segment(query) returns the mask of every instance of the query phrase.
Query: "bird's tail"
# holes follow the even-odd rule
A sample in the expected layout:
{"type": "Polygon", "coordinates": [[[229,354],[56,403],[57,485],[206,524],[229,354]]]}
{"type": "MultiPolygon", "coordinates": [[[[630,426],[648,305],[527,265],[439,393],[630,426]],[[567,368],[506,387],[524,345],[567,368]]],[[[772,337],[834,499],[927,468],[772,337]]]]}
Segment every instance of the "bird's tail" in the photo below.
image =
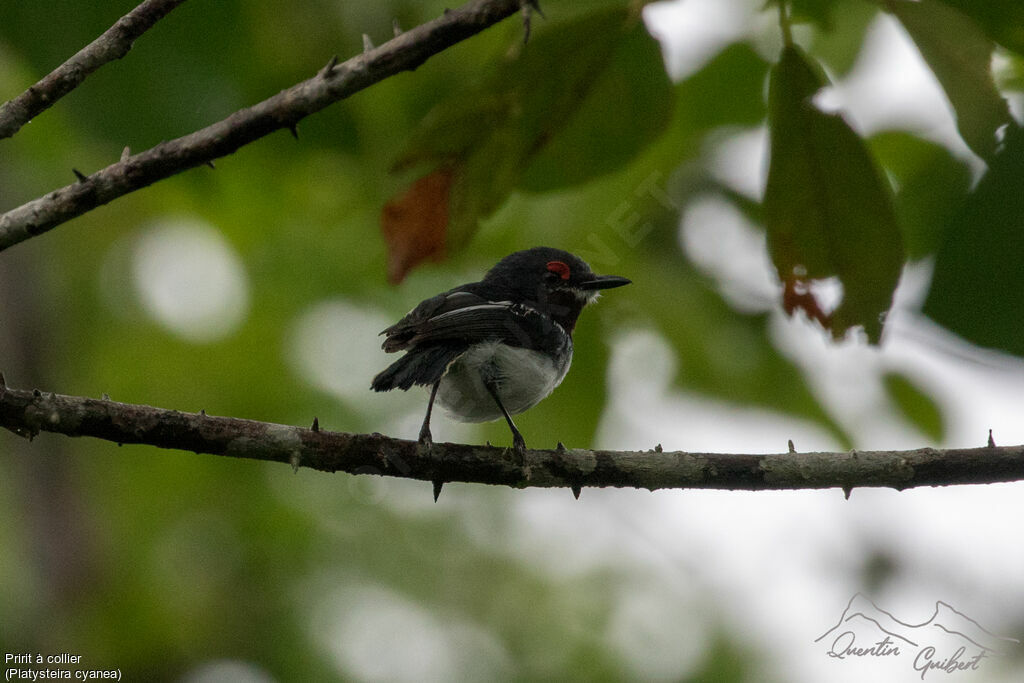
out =
{"type": "Polygon", "coordinates": [[[443,376],[452,362],[465,352],[465,348],[453,348],[442,346],[432,346],[408,352],[375,377],[371,385],[372,390],[380,392],[396,389],[407,390],[415,385],[431,386],[443,376]]]}

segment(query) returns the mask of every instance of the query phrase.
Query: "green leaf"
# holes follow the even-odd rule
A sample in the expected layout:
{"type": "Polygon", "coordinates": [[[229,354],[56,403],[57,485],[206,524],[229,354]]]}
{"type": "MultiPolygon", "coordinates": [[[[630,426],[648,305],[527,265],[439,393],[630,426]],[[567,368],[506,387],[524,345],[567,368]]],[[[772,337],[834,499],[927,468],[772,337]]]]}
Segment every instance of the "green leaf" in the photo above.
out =
{"type": "Polygon", "coordinates": [[[1021,180],[1024,176],[1024,132],[1015,126],[1008,132],[1004,149],[995,156],[986,174],[947,227],[945,240],[937,254],[931,287],[923,311],[935,321],[972,343],[1024,356],[1024,336],[1021,325],[1024,314],[1024,194],[1021,190],[1021,180]]]}
{"type": "Polygon", "coordinates": [[[857,0],[793,0],[787,3],[790,10],[790,19],[793,24],[810,23],[815,29],[809,49],[823,63],[829,67],[830,73],[845,74],[853,67],[860,54],[866,32],[879,12],[874,3],[857,0]]]}
{"type": "Polygon", "coordinates": [[[897,188],[895,198],[897,214],[908,258],[919,259],[935,253],[941,243],[944,229],[966,198],[971,184],[970,168],[941,145],[901,131],[891,131],[874,136],[870,141],[872,150],[883,166],[891,175],[897,188]]]}
{"type": "Polygon", "coordinates": [[[472,98],[460,99],[456,98],[443,101],[430,110],[411,134],[401,155],[392,166],[392,171],[401,171],[418,164],[452,161],[471,153],[473,146],[479,142],[482,130],[491,130],[502,122],[507,116],[508,105],[500,96],[481,94],[472,98]]]}
{"type": "Polygon", "coordinates": [[[889,396],[900,410],[906,419],[912,423],[935,443],[941,442],[945,436],[945,424],[941,410],[935,401],[912,381],[903,374],[893,372],[883,375],[883,384],[889,396]]]}
{"type": "Polygon", "coordinates": [[[1024,56],[1024,4],[1017,0],[942,0],[943,4],[956,9],[973,19],[986,33],[990,38],[1004,47],[1024,56]]]}
{"type": "Polygon", "coordinates": [[[991,69],[991,58],[994,45],[969,17],[937,0],[897,0],[887,5],[908,31],[929,66],[943,87],[956,113],[958,130],[965,141],[979,156],[989,160],[996,151],[998,129],[1012,121],[1006,102],[995,87],[991,69]]]}
{"type": "Polygon", "coordinates": [[[1000,67],[996,75],[998,87],[1006,91],[1024,91],[1024,57],[1010,53],[1006,53],[1004,62],[1000,67]]]}
{"type": "Polygon", "coordinates": [[[836,24],[835,11],[841,0],[772,0],[769,4],[775,8],[781,2],[786,2],[788,14],[792,23],[797,24],[808,23],[824,31],[830,31],[834,29],[836,24]]]}
{"type": "Polygon", "coordinates": [[[764,210],[770,254],[783,282],[818,279],[838,276],[844,287],[844,299],[832,318],[833,333],[840,336],[853,325],[862,325],[872,342],[877,342],[882,331],[881,317],[889,308],[903,262],[903,249],[890,190],[864,143],[839,114],[826,114],[815,107],[811,99],[827,83],[820,71],[797,47],[787,46],[772,71],[769,90],[769,115],[771,159],[764,202],[764,210]]]}
{"type": "Polygon", "coordinates": [[[611,42],[616,48],[577,106],[564,129],[544,143],[525,171],[518,187],[533,191],[546,191],[578,184],[621,168],[663,132],[671,116],[672,104],[672,84],[666,72],[660,47],[647,31],[641,21],[634,21],[621,26],[612,27],[611,35],[601,39],[611,42]]]}
{"type": "Polygon", "coordinates": [[[747,43],[736,43],[727,47],[704,67],[676,86],[675,116],[671,128],[693,129],[694,134],[702,134],[713,127],[726,125],[755,127],[762,122],[766,113],[763,96],[765,79],[770,65],[747,43]]]}

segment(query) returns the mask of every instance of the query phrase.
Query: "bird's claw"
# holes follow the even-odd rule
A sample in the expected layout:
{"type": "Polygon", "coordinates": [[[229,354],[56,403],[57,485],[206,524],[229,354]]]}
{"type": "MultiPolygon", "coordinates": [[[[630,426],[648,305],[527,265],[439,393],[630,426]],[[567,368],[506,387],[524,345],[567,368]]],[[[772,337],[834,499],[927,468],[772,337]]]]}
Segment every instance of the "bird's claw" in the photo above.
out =
{"type": "Polygon", "coordinates": [[[526,447],[525,441],[521,434],[517,433],[513,435],[513,453],[514,459],[518,465],[523,465],[525,461],[526,447]]]}
{"type": "MultiPolygon", "coordinates": [[[[433,444],[431,432],[428,427],[423,427],[420,432],[417,443],[421,451],[429,452],[432,448],[433,444]]],[[[433,499],[436,504],[445,481],[441,479],[435,479],[432,481],[433,489],[433,499]]]]}
{"type": "Polygon", "coordinates": [[[544,19],[545,16],[539,5],[539,0],[520,0],[520,8],[522,16],[524,32],[524,37],[523,41],[524,45],[528,43],[531,33],[531,25],[532,13],[535,12],[544,19]]]}

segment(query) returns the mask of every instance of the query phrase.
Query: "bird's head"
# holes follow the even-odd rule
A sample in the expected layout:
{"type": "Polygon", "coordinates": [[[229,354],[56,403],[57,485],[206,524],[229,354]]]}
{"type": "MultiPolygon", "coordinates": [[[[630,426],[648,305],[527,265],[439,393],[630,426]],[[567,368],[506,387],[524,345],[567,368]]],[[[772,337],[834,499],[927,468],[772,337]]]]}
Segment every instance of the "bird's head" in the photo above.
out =
{"type": "Polygon", "coordinates": [[[622,286],[631,283],[629,279],[613,275],[596,275],[587,263],[577,256],[565,251],[549,247],[536,247],[506,256],[487,273],[483,282],[493,288],[495,295],[504,296],[517,303],[525,303],[547,312],[568,331],[572,331],[577,317],[585,305],[596,300],[601,290],[622,286]]]}

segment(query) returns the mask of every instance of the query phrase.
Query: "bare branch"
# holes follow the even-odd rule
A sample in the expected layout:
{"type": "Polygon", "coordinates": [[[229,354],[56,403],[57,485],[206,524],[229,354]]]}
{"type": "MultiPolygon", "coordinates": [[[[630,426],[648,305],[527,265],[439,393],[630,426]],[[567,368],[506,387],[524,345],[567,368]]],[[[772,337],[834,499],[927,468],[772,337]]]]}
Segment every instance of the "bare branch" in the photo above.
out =
{"type": "Polygon", "coordinates": [[[121,18],[100,36],[23,93],[0,106],[0,139],[10,137],[33,118],[50,107],[80,84],[90,74],[108,62],[124,57],[131,49],[135,40],[185,0],[145,0],[129,13],[121,18]]]}
{"type": "Polygon", "coordinates": [[[221,121],[188,135],[166,142],[88,175],[86,180],[66,186],[0,215],[0,251],[131,192],[178,173],[232,153],[247,144],[280,129],[294,130],[301,119],[386,78],[406,70],[415,69],[430,57],[519,11],[519,0],[472,0],[459,9],[447,11],[443,16],[404,33],[377,47],[336,65],[251,107],[236,112],[221,121]]]}
{"type": "Polygon", "coordinates": [[[565,487],[577,493],[581,487],[700,488],[756,490],[891,487],[901,490],[910,487],[1004,482],[1024,479],[1024,446],[941,450],[928,448],[906,451],[854,451],[842,453],[726,454],[672,452],[660,450],[611,452],[574,449],[528,450],[522,466],[515,464],[510,450],[496,447],[444,443],[425,450],[413,441],[395,439],[379,434],[353,434],[323,431],[315,419],[311,429],[248,420],[187,413],[140,405],[6,388],[0,374],[0,426],[31,439],[41,431],[100,438],[120,444],[136,443],[195,452],[279,462],[323,471],[396,476],[434,482],[458,481],[514,486],[565,487]]]}

